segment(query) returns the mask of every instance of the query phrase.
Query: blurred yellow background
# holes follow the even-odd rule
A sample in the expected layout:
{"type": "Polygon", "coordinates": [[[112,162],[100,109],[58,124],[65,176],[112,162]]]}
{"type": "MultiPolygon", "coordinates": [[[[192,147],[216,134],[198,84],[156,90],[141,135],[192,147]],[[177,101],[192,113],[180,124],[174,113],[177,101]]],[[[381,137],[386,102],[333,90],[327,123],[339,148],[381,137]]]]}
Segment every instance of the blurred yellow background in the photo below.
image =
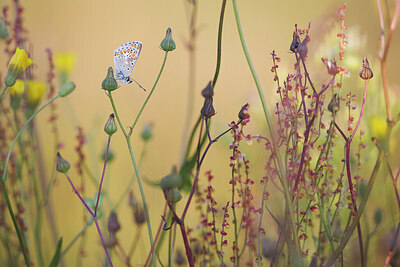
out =
{"type": "MultiPolygon", "coordinates": [[[[36,78],[44,81],[49,68],[45,51],[48,47],[54,52],[74,52],[77,61],[70,78],[78,87],[68,98],[57,101],[58,124],[60,131],[60,139],[65,145],[61,152],[73,164],[78,158],[74,148],[77,144],[75,127],[81,126],[87,136],[86,154],[88,164],[99,179],[102,166],[100,155],[103,151],[107,138],[102,129],[112,109],[101,85],[109,66],[113,66],[113,51],[124,42],[136,40],[143,42],[143,49],[131,75],[148,91],[143,91],[134,83],[123,86],[113,93],[119,111],[125,126],[132,123],[154,82],[162,63],[164,53],[159,47],[167,28],[171,27],[177,49],[169,54],[164,72],[155,91],[138,124],[133,139],[134,150],[138,159],[143,147],[139,134],[146,123],[153,123],[154,138],[150,141],[141,170],[141,175],[155,182],[170,172],[172,165],[179,164],[185,115],[187,111],[189,60],[189,52],[186,46],[189,36],[189,24],[191,5],[185,0],[112,1],[94,0],[65,0],[53,1],[38,0],[34,1],[21,1],[24,8],[23,21],[28,33],[36,78]]],[[[272,109],[276,100],[275,85],[270,71],[272,64],[270,53],[274,50],[282,60],[278,71],[283,80],[288,71],[293,71],[294,56],[288,52],[295,24],[304,29],[311,23],[309,54],[309,69],[318,85],[327,81],[321,56],[331,57],[338,44],[334,26],[340,23],[336,11],[343,5],[343,1],[292,1],[238,0],[238,6],[247,45],[266,97],[272,109]]],[[[236,119],[241,106],[249,101],[253,120],[250,127],[254,134],[268,135],[257,92],[242,50],[237,31],[231,1],[227,1],[225,16],[222,49],[222,65],[214,96],[215,115],[211,132],[215,136],[225,128],[226,123],[236,119]]],[[[343,91],[350,90],[355,94],[362,88],[357,79],[362,57],[368,56],[375,73],[380,73],[377,57],[379,32],[379,24],[375,1],[354,0],[348,2],[345,22],[348,26],[348,57],[356,60],[356,67],[348,81],[351,86],[344,84],[343,91]]],[[[213,77],[216,64],[217,33],[221,1],[198,0],[197,26],[195,97],[193,124],[199,113],[203,102],[200,92],[213,77]]],[[[56,211],[59,234],[64,237],[65,245],[83,228],[83,207],[63,176],[59,175],[52,197],[56,211]]],[[[112,201],[116,201],[134,174],[125,142],[120,129],[110,143],[116,158],[108,167],[106,177],[112,201]]],[[[213,145],[201,172],[212,169],[215,176],[216,199],[221,207],[230,197],[230,192],[227,188],[230,175],[228,145],[230,141],[228,137],[213,145]]],[[[388,62],[390,86],[398,90],[392,90],[393,103],[398,105],[399,91],[398,67],[400,38],[396,29],[388,62]]],[[[146,186],[145,190],[148,198],[154,236],[165,204],[160,189],[146,186]]],[[[48,115],[47,110],[37,118],[50,174],[54,157],[48,115]]],[[[87,256],[83,261],[83,266],[99,266],[104,256],[94,225],[88,231],[92,245],[87,245],[87,256]]],[[[128,246],[135,231],[131,212],[125,200],[118,213],[122,228],[120,235],[122,244],[128,246]]],[[[257,183],[262,175],[266,155],[261,145],[253,144],[250,161],[254,163],[254,179],[257,183]]],[[[147,232],[144,226],[140,243],[141,250],[136,252],[134,266],[143,264],[149,250],[147,232]]],[[[68,266],[75,266],[78,246],[74,246],[65,259],[68,266]]],[[[186,224],[194,226],[198,218],[193,208],[186,224]]],[[[96,190],[87,180],[86,197],[93,197],[96,190]]],[[[380,80],[376,81],[375,96],[380,99],[380,80]]],[[[52,255],[54,248],[50,241],[45,246],[52,255]]],[[[382,114],[380,102],[375,100],[375,109],[382,114]]],[[[73,167],[71,172],[72,179],[79,184],[73,167]]],[[[137,198],[140,199],[136,181],[133,187],[137,198]]],[[[11,1],[1,1],[1,5],[11,5],[11,1]]],[[[267,226],[275,227],[273,222],[265,222],[267,226]]],[[[361,126],[367,128],[366,119],[361,126]]],[[[179,233],[176,239],[181,242],[179,233]]],[[[121,266],[117,260],[115,266],[121,266]]]]}

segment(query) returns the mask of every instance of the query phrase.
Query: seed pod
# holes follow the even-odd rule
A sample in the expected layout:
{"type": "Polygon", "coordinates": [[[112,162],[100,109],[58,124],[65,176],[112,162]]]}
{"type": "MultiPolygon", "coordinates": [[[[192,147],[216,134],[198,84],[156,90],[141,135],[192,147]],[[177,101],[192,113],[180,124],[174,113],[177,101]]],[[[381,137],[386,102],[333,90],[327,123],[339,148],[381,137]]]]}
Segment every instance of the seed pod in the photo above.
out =
{"type": "Polygon", "coordinates": [[[363,64],[360,72],[359,75],[362,79],[367,80],[371,79],[373,77],[373,73],[369,65],[368,59],[365,57],[363,60],[362,64],[363,64]]]}
{"type": "Polygon", "coordinates": [[[68,172],[68,171],[70,167],[70,163],[66,160],[63,158],[59,152],[57,152],[57,157],[56,170],[59,172],[64,173],[68,172]]]}
{"type": "Polygon", "coordinates": [[[112,112],[112,114],[110,114],[109,118],[104,127],[104,131],[109,135],[111,136],[112,135],[117,131],[117,126],[115,120],[115,116],[112,112]]]}
{"type": "Polygon", "coordinates": [[[211,80],[207,85],[202,91],[202,93],[201,91],[203,97],[208,98],[213,97],[213,90],[211,80]]]}
{"type": "Polygon", "coordinates": [[[201,110],[201,115],[205,118],[209,119],[210,118],[214,115],[215,115],[215,110],[213,106],[213,99],[211,96],[210,98],[206,98],[204,102],[203,106],[201,110]]]}
{"type": "Polygon", "coordinates": [[[326,67],[329,74],[333,76],[335,76],[339,71],[337,67],[337,65],[335,59],[329,60],[327,58],[323,57],[321,58],[326,67]]]}
{"type": "Polygon", "coordinates": [[[298,35],[295,31],[293,34],[293,38],[292,42],[290,46],[290,51],[294,52],[293,53],[297,52],[297,49],[300,43],[300,40],[298,35]]]}
{"type": "Polygon", "coordinates": [[[247,118],[248,116],[247,112],[248,110],[249,104],[247,103],[243,106],[242,107],[238,115],[238,118],[241,120],[243,120],[247,118]]]}
{"type": "Polygon", "coordinates": [[[120,229],[121,227],[119,223],[117,215],[115,211],[112,211],[110,214],[108,221],[108,231],[113,234],[117,233],[120,229]]]}
{"type": "Polygon", "coordinates": [[[300,57],[302,60],[306,60],[308,53],[308,46],[307,44],[309,39],[310,39],[308,35],[306,35],[306,37],[304,39],[299,45],[297,49],[298,54],[299,52],[300,57]]]}
{"type": "Polygon", "coordinates": [[[328,106],[328,110],[332,113],[334,114],[338,111],[340,110],[340,98],[338,94],[336,93],[335,93],[332,98],[328,106]]]}

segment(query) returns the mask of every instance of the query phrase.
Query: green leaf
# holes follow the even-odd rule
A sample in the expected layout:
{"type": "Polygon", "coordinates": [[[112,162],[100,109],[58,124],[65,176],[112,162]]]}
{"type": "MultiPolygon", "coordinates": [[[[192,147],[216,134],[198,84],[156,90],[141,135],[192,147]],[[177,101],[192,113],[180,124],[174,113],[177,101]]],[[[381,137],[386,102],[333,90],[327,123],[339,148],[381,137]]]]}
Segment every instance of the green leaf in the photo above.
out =
{"type": "Polygon", "coordinates": [[[60,261],[61,253],[62,241],[62,237],[61,237],[58,242],[57,246],[56,251],[50,264],[49,267],[57,267],[60,261]]]}

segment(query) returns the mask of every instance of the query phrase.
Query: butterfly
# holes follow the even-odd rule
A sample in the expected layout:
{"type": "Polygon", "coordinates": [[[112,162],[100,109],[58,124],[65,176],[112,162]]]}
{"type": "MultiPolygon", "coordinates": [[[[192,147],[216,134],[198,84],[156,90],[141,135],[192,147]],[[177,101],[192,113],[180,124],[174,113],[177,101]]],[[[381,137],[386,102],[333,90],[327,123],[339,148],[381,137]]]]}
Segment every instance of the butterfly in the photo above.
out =
{"type": "MultiPolygon", "coordinates": [[[[142,43],[139,41],[131,41],[125,43],[121,45],[114,51],[114,55],[115,75],[120,82],[129,84],[133,81],[129,75],[130,75],[142,49],[142,43]]],[[[141,88],[145,89],[144,88],[138,84],[141,88]]]]}

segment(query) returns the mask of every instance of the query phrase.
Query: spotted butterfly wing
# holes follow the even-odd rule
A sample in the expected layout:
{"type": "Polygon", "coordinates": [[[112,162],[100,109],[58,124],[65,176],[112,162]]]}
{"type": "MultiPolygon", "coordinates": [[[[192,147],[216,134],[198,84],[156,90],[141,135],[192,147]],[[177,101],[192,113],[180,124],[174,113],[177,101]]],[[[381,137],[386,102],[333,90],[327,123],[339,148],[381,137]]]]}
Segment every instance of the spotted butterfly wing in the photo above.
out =
{"type": "Polygon", "coordinates": [[[131,78],[129,77],[138,58],[140,54],[142,47],[142,43],[138,41],[132,41],[124,43],[120,46],[114,51],[114,55],[115,75],[121,83],[126,83],[128,84],[132,82],[131,78]]]}

